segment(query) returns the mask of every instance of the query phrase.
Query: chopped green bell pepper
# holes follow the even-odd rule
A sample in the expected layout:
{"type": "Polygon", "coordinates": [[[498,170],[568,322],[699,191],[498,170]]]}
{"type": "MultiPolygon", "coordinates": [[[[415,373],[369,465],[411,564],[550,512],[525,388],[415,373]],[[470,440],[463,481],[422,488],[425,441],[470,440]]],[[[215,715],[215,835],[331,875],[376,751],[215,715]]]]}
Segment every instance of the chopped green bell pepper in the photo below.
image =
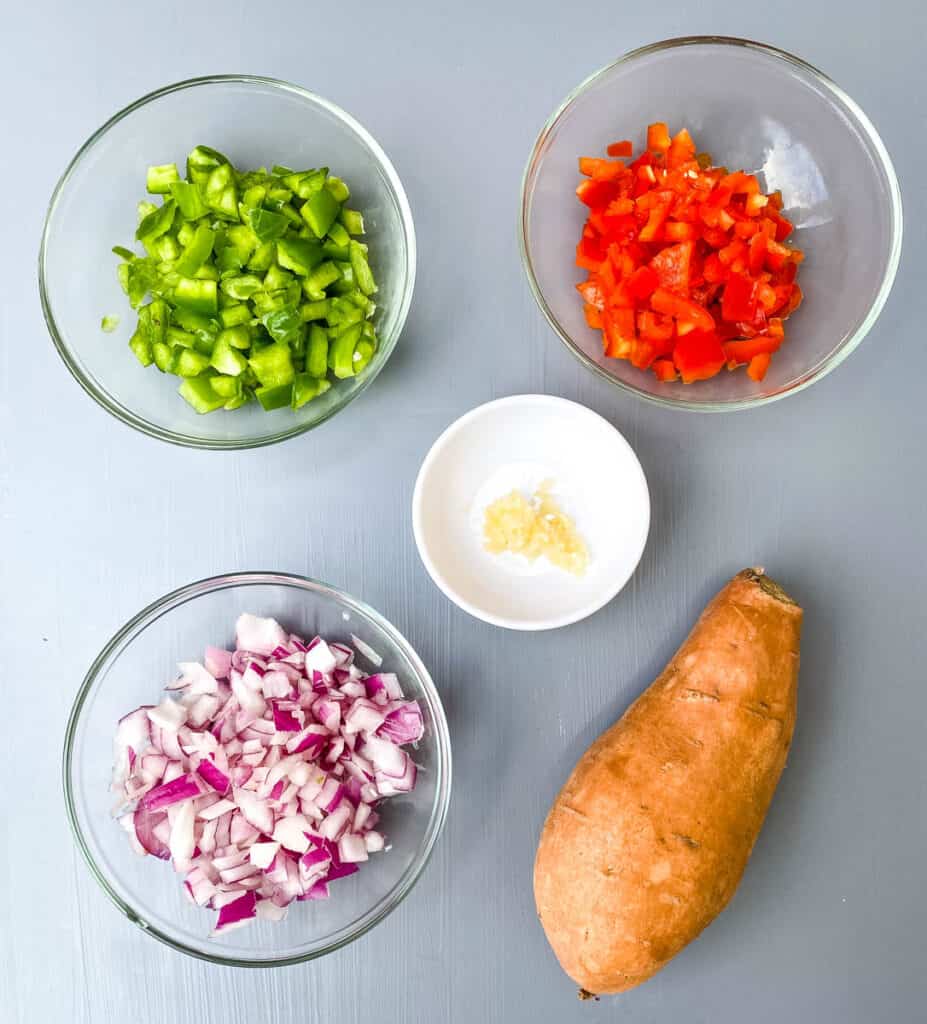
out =
{"type": "Polygon", "coordinates": [[[225,404],[226,399],[214,391],[209,378],[204,376],[187,378],[182,382],[178,390],[180,395],[192,406],[197,413],[204,414],[216,410],[225,404]]]}
{"type": "Polygon", "coordinates": [[[166,194],[171,191],[171,184],[179,182],[180,178],[176,164],[171,164],[151,166],[147,169],[146,186],[148,192],[154,194],[166,194]]]}
{"type": "Polygon", "coordinates": [[[324,238],[335,221],[342,208],[327,187],[312,194],[304,203],[300,210],[301,215],[315,236],[320,239],[324,238]]]}

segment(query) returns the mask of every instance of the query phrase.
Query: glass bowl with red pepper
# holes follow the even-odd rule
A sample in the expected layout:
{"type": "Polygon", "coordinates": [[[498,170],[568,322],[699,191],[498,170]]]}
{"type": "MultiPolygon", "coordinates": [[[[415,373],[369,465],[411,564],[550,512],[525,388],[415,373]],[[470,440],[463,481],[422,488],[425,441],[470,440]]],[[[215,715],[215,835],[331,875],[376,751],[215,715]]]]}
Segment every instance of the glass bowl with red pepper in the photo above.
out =
{"type": "Polygon", "coordinates": [[[874,127],[859,107],[828,78],[800,59],[765,45],[732,38],[691,37],[666,41],[632,51],[579,86],[551,117],[535,144],[523,179],[521,215],[522,254],[529,282],[544,316],[573,353],[585,364],[623,389],[660,404],[702,411],[736,410],[771,401],[809,386],[844,360],[870,331],[889,294],[900,255],[902,224],[900,191],[891,161],[874,127]]]}
{"type": "Polygon", "coordinates": [[[227,75],[194,79],[164,87],[118,112],[81,147],[56,186],[46,218],[39,259],[40,296],[50,334],[67,367],[89,395],[119,420],[153,437],[194,448],[237,449],[266,445],[303,433],[339,413],[375,379],[395,347],[410,306],[416,268],[416,246],[411,211],[400,179],[381,147],[357,121],[332,103],[297,86],[257,76],[227,75]]]}

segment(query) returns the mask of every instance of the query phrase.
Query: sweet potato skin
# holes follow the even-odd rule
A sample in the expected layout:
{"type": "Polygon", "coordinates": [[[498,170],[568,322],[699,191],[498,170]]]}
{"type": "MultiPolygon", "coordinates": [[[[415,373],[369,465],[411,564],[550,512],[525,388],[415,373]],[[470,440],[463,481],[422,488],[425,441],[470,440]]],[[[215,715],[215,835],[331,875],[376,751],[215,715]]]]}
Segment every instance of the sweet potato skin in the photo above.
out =
{"type": "Polygon", "coordinates": [[[728,904],[741,878],[784,767],[795,724],[801,608],[759,570],[743,570],[708,605],[685,642],[655,682],[584,754],[555,802],[542,831],[533,874],[536,905],[545,933],[563,969],[589,994],[624,992],[649,978],[701,932],[728,904]]]}

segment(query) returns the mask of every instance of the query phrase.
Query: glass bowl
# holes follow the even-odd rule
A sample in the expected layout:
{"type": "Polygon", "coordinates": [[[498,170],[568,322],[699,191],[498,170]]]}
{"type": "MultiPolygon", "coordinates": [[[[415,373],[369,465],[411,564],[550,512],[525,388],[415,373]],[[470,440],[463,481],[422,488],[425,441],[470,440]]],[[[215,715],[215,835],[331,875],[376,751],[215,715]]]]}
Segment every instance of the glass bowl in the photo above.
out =
{"type": "Polygon", "coordinates": [[[755,42],[721,37],[688,37],[661,42],[633,51],[593,75],[572,92],[545,125],[533,149],[523,178],[520,229],[523,261],[532,291],[545,317],[566,345],[584,364],[622,389],[663,405],[703,411],[738,410],[778,399],[807,387],[841,363],[867,335],[887,299],[899,262],[902,233],[901,195],[891,160],[873,125],[856,103],[822,73],[788,53],[755,42]],[[688,126],[700,151],[708,151],[716,163],[756,173],[767,191],[782,190],[785,214],[797,227],[790,240],[807,254],[798,276],[806,299],[786,324],[786,340],[761,383],[750,380],[743,369],[694,384],[660,383],[652,374],[602,354],[601,333],[586,326],[581,301],[574,286],[586,276],[573,262],[586,212],[575,196],[578,156],[604,156],[608,143],[629,137],[638,152],[643,149],[647,123],[665,120],[673,132],[688,126]]]}
{"type": "Polygon", "coordinates": [[[68,724],[64,748],[63,777],[67,811],[76,841],[92,872],[113,903],[134,923],[167,945],[198,958],[234,966],[273,967],[312,959],[349,943],[377,924],[404,899],[422,872],[445,821],[451,789],[451,753],[447,724],[439,695],[424,665],[406,640],[374,610],[334,588],[314,580],[284,574],[255,572],[221,576],[194,583],[166,595],[136,615],[109,641],[91,667],[79,691],[68,724]],[[232,643],[236,617],[243,611],[276,618],[285,627],[303,636],[321,635],[350,642],[353,633],[383,657],[383,670],[397,673],[406,696],[421,702],[426,733],[412,754],[420,769],[414,791],[386,799],[380,808],[391,849],[370,859],[357,874],[333,883],[330,900],[293,904],[284,922],[254,921],[250,926],[210,937],[214,914],[187,901],[179,877],[168,864],[135,854],[112,812],[111,778],[116,720],[137,706],[157,702],[180,660],[201,659],[204,645],[232,643]]]}
{"type": "Polygon", "coordinates": [[[68,368],[87,393],[120,420],[156,438],[191,447],[230,449],[257,447],[300,434],[334,416],[373,381],[393,351],[408,313],[415,278],[416,248],[411,212],[401,182],[382,148],[356,120],[332,103],[297,86],[266,78],[234,75],[199,78],[171,85],[145,96],[110,118],[77,152],[54,191],[46,217],[39,259],[39,286],[45,318],[54,343],[68,368]],[[300,168],[326,166],[348,183],[352,193],[351,205],[363,211],[371,262],[379,287],[375,320],[381,346],[373,359],[356,378],[339,381],[330,391],[297,410],[263,411],[256,402],[234,411],[198,415],[176,392],[180,380],[139,364],[127,346],[136,319],[116,278],[118,259],[110,250],[116,243],[134,248],[135,206],[144,195],[147,165],[174,162],[182,168],[187,153],[200,142],[218,149],[243,170],[278,164],[300,168]],[[112,335],[101,331],[101,317],[117,313],[120,325],[112,335]]]}

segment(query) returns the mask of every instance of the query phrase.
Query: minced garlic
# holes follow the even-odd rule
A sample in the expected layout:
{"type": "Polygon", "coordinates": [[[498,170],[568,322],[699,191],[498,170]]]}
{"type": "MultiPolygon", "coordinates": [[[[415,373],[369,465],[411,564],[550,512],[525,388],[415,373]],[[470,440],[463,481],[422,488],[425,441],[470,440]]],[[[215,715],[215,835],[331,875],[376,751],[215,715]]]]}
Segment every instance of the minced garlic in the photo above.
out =
{"type": "Polygon", "coordinates": [[[508,552],[521,555],[533,562],[543,555],[555,566],[578,576],[585,574],[589,559],[588,551],[571,518],[562,511],[551,494],[552,481],[546,480],[539,485],[529,500],[517,488],[493,502],[485,508],[483,529],[484,549],[493,554],[508,552]]]}

